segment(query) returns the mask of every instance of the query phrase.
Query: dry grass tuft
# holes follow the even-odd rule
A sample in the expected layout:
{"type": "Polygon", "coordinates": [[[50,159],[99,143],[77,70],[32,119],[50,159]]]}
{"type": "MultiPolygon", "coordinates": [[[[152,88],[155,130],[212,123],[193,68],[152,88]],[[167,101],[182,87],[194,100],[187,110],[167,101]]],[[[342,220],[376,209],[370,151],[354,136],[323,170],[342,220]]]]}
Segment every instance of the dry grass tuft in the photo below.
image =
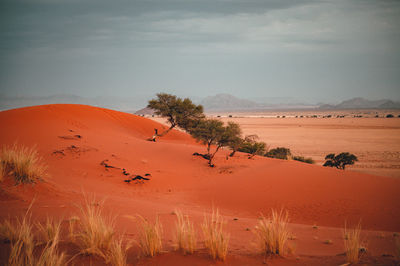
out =
{"type": "Polygon", "coordinates": [[[193,254],[196,247],[196,236],[194,228],[193,223],[191,223],[188,216],[183,216],[183,214],[178,210],[176,210],[175,213],[177,217],[176,228],[176,242],[177,248],[183,252],[183,254],[193,254]]]}
{"type": "Polygon", "coordinates": [[[59,236],[59,235],[61,227],[61,220],[57,222],[52,219],[48,217],[47,217],[46,221],[44,224],[40,223],[36,223],[36,226],[43,241],[43,242],[47,243],[51,243],[60,237],[59,236]]]}
{"type": "Polygon", "coordinates": [[[80,218],[76,216],[72,216],[68,221],[69,226],[68,229],[68,235],[69,239],[73,242],[75,242],[75,230],[77,225],[80,220],[80,218]]]}
{"type": "Polygon", "coordinates": [[[123,240],[122,238],[118,240],[114,239],[111,243],[110,248],[106,254],[106,263],[115,266],[125,266],[127,265],[126,260],[127,262],[127,252],[131,246],[131,242],[128,242],[128,243],[124,245],[123,240]]]}
{"type": "Polygon", "coordinates": [[[46,225],[50,225],[52,229],[50,234],[47,236],[49,236],[48,241],[41,254],[41,255],[36,261],[34,265],[43,266],[59,266],[66,265],[66,257],[63,252],[61,255],[58,251],[58,247],[60,232],[60,226],[61,222],[51,222],[46,225]]]}
{"type": "Polygon", "coordinates": [[[19,217],[13,225],[8,219],[8,224],[7,226],[10,231],[9,235],[9,239],[11,243],[11,250],[8,262],[9,265],[34,265],[34,258],[33,254],[35,246],[34,240],[34,236],[32,232],[32,228],[31,215],[28,208],[28,210],[21,220],[19,217]]]}
{"type": "MultiPolygon", "coordinates": [[[[27,211],[23,217],[16,219],[15,223],[12,223],[10,219],[6,220],[0,225],[2,237],[9,240],[11,244],[11,249],[8,261],[8,265],[25,266],[57,266],[66,265],[64,254],[58,254],[57,248],[59,241],[60,227],[55,226],[52,236],[43,249],[39,258],[35,258],[34,254],[34,250],[37,245],[34,239],[34,235],[32,231],[33,227],[30,210],[32,205],[32,202],[27,211]]],[[[52,223],[56,225],[60,223],[52,223]]]]}
{"type": "Polygon", "coordinates": [[[208,217],[205,215],[203,224],[201,225],[204,237],[204,243],[206,248],[213,259],[219,259],[223,261],[225,260],[228,251],[229,235],[223,231],[223,227],[225,223],[223,219],[219,214],[218,209],[215,212],[213,209],[212,215],[208,217]]]}
{"type": "Polygon", "coordinates": [[[143,255],[152,257],[161,252],[162,248],[162,225],[159,220],[158,215],[154,224],[151,223],[141,216],[137,214],[137,218],[139,218],[140,233],[139,236],[139,244],[142,254],[143,255]]]}
{"type": "Polygon", "coordinates": [[[347,229],[345,225],[344,234],[344,239],[345,239],[344,243],[346,254],[346,258],[348,263],[356,263],[359,261],[361,245],[360,232],[361,234],[361,225],[360,223],[353,229],[347,229]]]}
{"type": "Polygon", "coordinates": [[[107,253],[111,248],[115,232],[114,228],[115,226],[114,219],[110,216],[103,218],[103,202],[97,203],[94,196],[88,196],[84,195],[84,203],[79,208],[81,215],[81,219],[76,221],[76,228],[75,232],[70,233],[74,242],[80,247],[80,254],[89,255],[96,255],[106,260],[107,253]]]}
{"type": "Polygon", "coordinates": [[[34,146],[29,148],[22,145],[15,144],[12,146],[3,146],[0,151],[0,163],[2,166],[2,176],[13,176],[17,184],[22,183],[34,183],[44,177],[46,169],[47,167],[40,161],[42,160],[34,146]]]}
{"type": "Polygon", "coordinates": [[[0,156],[0,182],[2,182],[6,176],[6,170],[4,164],[3,164],[0,156]]]}
{"type": "Polygon", "coordinates": [[[3,240],[11,242],[16,242],[18,239],[19,232],[18,231],[19,227],[12,224],[11,219],[9,218],[7,219],[5,219],[0,225],[0,238],[3,240]]]}
{"type": "Polygon", "coordinates": [[[396,238],[395,241],[395,249],[397,258],[400,260],[400,239],[398,238],[396,238]]]}
{"type": "Polygon", "coordinates": [[[268,219],[263,216],[259,223],[255,228],[255,233],[258,239],[259,247],[263,253],[268,254],[285,255],[287,247],[286,243],[290,236],[288,229],[288,225],[289,219],[288,212],[285,212],[282,210],[279,212],[272,210],[271,217],[268,219]]]}

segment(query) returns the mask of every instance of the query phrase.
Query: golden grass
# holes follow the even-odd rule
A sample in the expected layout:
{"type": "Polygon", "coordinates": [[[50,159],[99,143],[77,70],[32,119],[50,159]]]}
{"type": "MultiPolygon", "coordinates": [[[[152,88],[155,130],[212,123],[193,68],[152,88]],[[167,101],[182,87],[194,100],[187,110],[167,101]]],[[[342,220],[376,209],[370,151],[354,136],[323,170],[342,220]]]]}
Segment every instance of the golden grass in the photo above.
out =
{"type": "Polygon", "coordinates": [[[0,162],[2,166],[3,176],[7,176],[8,175],[13,176],[17,184],[22,183],[33,183],[43,178],[47,167],[41,162],[42,160],[34,146],[29,148],[22,145],[15,144],[11,146],[3,146],[0,151],[0,162]]]}
{"type": "Polygon", "coordinates": [[[283,256],[287,251],[287,241],[290,236],[288,229],[288,225],[289,219],[288,212],[285,212],[282,210],[279,212],[272,210],[271,215],[268,219],[263,216],[259,223],[255,228],[255,233],[258,239],[258,243],[260,248],[263,253],[268,254],[274,254],[283,256]]]}
{"type": "Polygon", "coordinates": [[[78,207],[81,213],[81,218],[77,222],[76,230],[71,233],[73,241],[80,247],[80,254],[89,255],[96,255],[104,259],[107,259],[107,253],[111,248],[115,231],[114,229],[115,225],[114,220],[111,216],[103,217],[103,202],[97,203],[94,196],[86,196],[85,194],[83,204],[78,207]]]}
{"type": "Polygon", "coordinates": [[[106,254],[106,263],[115,266],[126,266],[127,264],[127,252],[131,246],[131,241],[126,244],[123,243],[123,239],[122,238],[118,240],[114,239],[111,244],[109,249],[106,254]]]}
{"type": "Polygon", "coordinates": [[[201,225],[204,237],[204,244],[209,253],[213,259],[219,259],[223,261],[225,260],[228,250],[229,236],[223,229],[225,223],[223,219],[219,214],[218,208],[216,211],[214,209],[211,216],[204,216],[204,220],[202,225],[201,225]]]}
{"type": "Polygon", "coordinates": [[[19,232],[18,231],[19,228],[17,226],[13,225],[10,218],[6,219],[0,224],[0,238],[4,240],[12,242],[16,242],[18,239],[19,232]]]}
{"type": "MultiPolygon", "coordinates": [[[[34,253],[35,247],[38,246],[34,238],[34,235],[32,231],[33,227],[30,210],[33,203],[32,202],[24,216],[16,219],[15,223],[12,223],[10,219],[5,220],[0,226],[2,238],[8,239],[11,244],[10,254],[8,260],[8,265],[23,266],[60,266],[66,264],[64,254],[58,254],[57,247],[59,242],[60,226],[55,226],[49,239],[38,258],[35,258],[34,253]]],[[[61,223],[51,223],[54,225],[58,225],[61,223]]]]}
{"type": "Polygon", "coordinates": [[[351,229],[344,228],[344,245],[346,253],[346,259],[348,263],[356,263],[359,261],[361,244],[360,234],[361,232],[361,224],[359,223],[355,228],[351,229]]]}
{"type": "Polygon", "coordinates": [[[2,162],[1,157],[0,158],[0,182],[2,182],[6,176],[6,172],[5,167],[2,162]]]}
{"type": "Polygon", "coordinates": [[[77,225],[80,220],[80,218],[76,216],[72,216],[68,221],[69,226],[68,229],[68,238],[73,242],[75,242],[75,229],[77,225]]]}
{"type": "Polygon", "coordinates": [[[139,246],[143,255],[152,257],[161,252],[162,248],[162,225],[159,220],[158,216],[157,216],[154,224],[149,222],[144,218],[138,214],[139,222],[139,227],[140,231],[139,236],[139,246]]]}
{"type": "Polygon", "coordinates": [[[176,210],[175,213],[177,217],[176,228],[176,241],[177,249],[178,249],[183,252],[184,255],[188,253],[189,254],[193,254],[196,247],[196,234],[194,228],[193,223],[191,223],[188,216],[186,214],[185,216],[178,210],[176,210]]]}
{"type": "Polygon", "coordinates": [[[42,252],[41,256],[37,259],[34,265],[41,266],[60,266],[67,265],[66,258],[65,254],[63,253],[60,254],[57,247],[59,239],[58,238],[54,238],[52,242],[47,243],[45,247],[42,252]]]}
{"type": "Polygon", "coordinates": [[[60,230],[61,228],[61,221],[55,221],[51,218],[47,217],[46,221],[44,224],[40,223],[35,223],[43,242],[47,243],[51,243],[56,239],[58,239],[60,230]]]}

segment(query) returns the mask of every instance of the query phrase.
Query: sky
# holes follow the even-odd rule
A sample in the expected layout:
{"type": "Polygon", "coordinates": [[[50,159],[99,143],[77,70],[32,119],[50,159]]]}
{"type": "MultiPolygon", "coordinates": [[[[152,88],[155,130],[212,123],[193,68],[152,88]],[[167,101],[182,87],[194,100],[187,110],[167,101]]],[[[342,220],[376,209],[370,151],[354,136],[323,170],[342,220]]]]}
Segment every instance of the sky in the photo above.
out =
{"type": "Polygon", "coordinates": [[[181,96],[202,97],[219,93],[228,93],[242,98],[255,99],[265,99],[277,97],[290,97],[305,102],[333,102],[360,96],[369,99],[384,99],[400,100],[400,0],[328,0],[322,1],[302,0],[118,0],[0,0],[0,96],[45,96],[57,94],[72,94],[85,97],[106,96],[131,97],[153,95],[158,92],[166,92],[181,96]]]}

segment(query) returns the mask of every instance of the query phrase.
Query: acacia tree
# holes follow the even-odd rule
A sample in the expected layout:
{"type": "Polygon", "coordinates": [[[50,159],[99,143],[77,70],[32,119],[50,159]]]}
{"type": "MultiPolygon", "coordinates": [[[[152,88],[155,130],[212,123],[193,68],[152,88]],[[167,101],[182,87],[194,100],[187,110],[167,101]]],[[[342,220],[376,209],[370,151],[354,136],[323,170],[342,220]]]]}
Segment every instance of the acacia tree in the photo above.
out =
{"type": "Polygon", "coordinates": [[[230,121],[227,126],[224,126],[223,122],[219,120],[215,119],[203,119],[198,121],[197,125],[190,130],[190,134],[197,140],[201,142],[206,145],[207,149],[207,153],[204,157],[209,160],[208,164],[212,167],[214,166],[213,162],[212,162],[215,155],[219,150],[222,146],[228,146],[234,141],[238,138],[240,138],[240,133],[241,133],[239,125],[230,121]],[[215,149],[214,152],[211,152],[212,145],[215,145],[215,149]]]}
{"type": "Polygon", "coordinates": [[[248,153],[250,154],[249,159],[253,158],[256,155],[264,155],[264,154],[266,150],[266,146],[267,146],[265,142],[258,142],[258,136],[256,135],[248,135],[248,137],[247,135],[240,146],[239,145],[238,151],[248,153]]]}
{"type": "Polygon", "coordinates": [[[191,127],[195,126],[196,122],[204,117],[203,110],[203,106],[194,104],[190,99],[186,98],[182,100],[182,99],[174,95],[163,93],[157,93],[157,99],[150,100],[147,107],[155,110],[155,114],[162,117],[166,117],[170,124],[169,128],[160,134],[156,130],[155,136],[153,136],[153,141],[158,136],[163,136],[175,127],[177,126],[187,131],[189,131],[191,127]]]}
{"type": "Polygon", "coordinates": [[[353,165],[359,159],[353,154],[348,153],[350,152],[344,152],[337,155],[336,155],[332,153],[327,155],[325,158],[326,161],[323,166],[334,167],[338,168],[339,169],[345,170],[345,166],[348,165],[353,165]]]}

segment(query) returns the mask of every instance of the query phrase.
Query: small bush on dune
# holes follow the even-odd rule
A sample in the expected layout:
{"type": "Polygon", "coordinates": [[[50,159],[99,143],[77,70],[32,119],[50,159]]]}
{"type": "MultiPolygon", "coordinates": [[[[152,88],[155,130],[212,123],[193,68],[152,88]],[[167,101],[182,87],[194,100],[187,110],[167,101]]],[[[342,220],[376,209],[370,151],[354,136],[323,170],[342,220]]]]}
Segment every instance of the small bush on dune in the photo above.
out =
{"type": "Polygon", "coordinates": [[[179,210],[176,210],[175,213],[177,217],[176,228],[176,242],[177,248],[183,252],[183,254],[190,253],[188,254],[193,254],[194,251],[196,246],[196,235],[194,229],[193,223],[191,223],[188,216],[184,216],[179,210]]]}
{"type": "Polygon", "coordinates": [[[344,229],[344,247],[345,245],[346,256],[347,262],[352,263],[356,263],[359,261],[361,244],[360,234],[361,232],[361,225],[360,223],[353,229],[344,229]]]}
{"type": "Polygon", "coordinates": [[[213,209],[212,215],[208,217],[206,216],[204,217],[204,221],[202,225],[201,225],[204,237],[204,243],[206,248],[213,259],[219,259],[223,261],[225,260],[228,251],[229,235],[223,231],[224,222],[223,218],[219,215],[218,208],[215,212],[213,209]]]}
{"type": "Polygon", "coordinates": [[[96,255],[106,260],[106,253],[110,250],[113,240],[115,232],[114,227],[115,227],[114,220],[111,216],[107,217],[103,216],[103,202],[97,203],[95,197],[84,196],[84,203],[79,208],[81,213],[81,217],[76,226],[77,231],[73,233],[73,238],[76,244],[79,246],[81,254],[90,255],[96,255]]]}
{"type": "Polygon", "coordinates": [[[314,164],[316,162],[311,158],[306,158],[302,156],[294,156],[293,159],[294,160],[310,164],[314,164]]]}
{"type": "Polygon", "coordinates": [[[259,136],[255,135],[249,135],[245,137],[245,138],[241,143],[241,144],[237,150],[241,152],[247,153],[250,154],[249,159],[255,156],[256,155],[262,155],[266,152],[267,147],[266,143],[257,141],[259,136]]]}
{"type": "Polygon", "coordinates": [[[272,149],[265,154],[264,156],[267,157],[281,159],[288,160],[291,156],[291,152],[289,148],[279,147],[272,149]]]}
{"type": "Polygon", "coordinates": [[[289,220],[288,213],[282,210],[279,212],[272,210],[271,216],[268,219],[263,216],[255,228],[255,233],[258,239],[259,246],[261,250],[264,254],[268,254],[285,255],[287,250],[286,243],[290,235],[288,228],[288,224],[289,220]]]}
{"type": "Polygon", "coordinates": [[[2,166],[3,176],[13,176],[17,184],[22,183],[34,183],[39,180],[42,179],[45,173],[46,167],[41,161],[41,156],[40,158],[37,151],[34,147],[28,148],[21,145],[14,144],[13,146],[3,146],[0,152],[0,162],[2,166]]]}
{"type": "Polygon", "coordinates": [[[353,165],[359,159],[353,154],[348,153],[350,152],[344,152],[337,155],[333,154],[328,154],[325,158],[326,161],[323,166],[328,167],[335,167],[339,169],[345,170],[346,165],[353,165]]]}
{"type": "Polygon", "coordinates": [[[138,215],[139,221],[140,232],[139,237],[139,246],[143,255],[152,257],[156,255],[161,252],[162,248],[162,225],[157,217],[154,225],[141,216],[138,215]]]}

